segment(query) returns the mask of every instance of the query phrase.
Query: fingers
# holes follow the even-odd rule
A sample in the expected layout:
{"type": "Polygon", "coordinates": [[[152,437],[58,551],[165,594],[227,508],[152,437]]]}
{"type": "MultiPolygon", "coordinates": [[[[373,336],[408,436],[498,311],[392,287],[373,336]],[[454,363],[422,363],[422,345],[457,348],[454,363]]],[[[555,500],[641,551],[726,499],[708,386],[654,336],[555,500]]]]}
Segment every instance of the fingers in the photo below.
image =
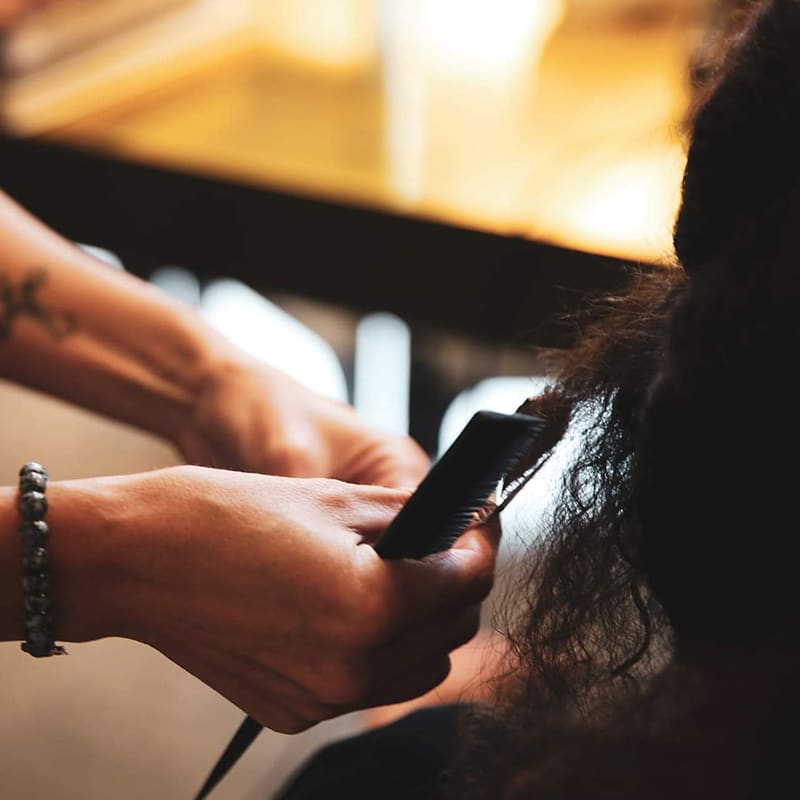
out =
{"type": "Polygon", "coordinates": [[[370,431],[368,435],[363,435],[360,445],[347,461],[339,464],[336,470],[337,476],[354,483],[371,484],[400,489],[415,489],[430,469],[430,460],[420,446],[409,436],[388,435],[382,432],[370,431]]]}
{"type": "Polygon", "coordinates": [[[409,596],[416,599],[420,605],[433,604],[470,605],[483,600],[489,593],[493,585],[495,563],[500,539],[499,523],[495,519],[483,524],[473,526],[464,533],[450,549],[427,557],[420,562],[402,561],[413,574],[413,564],[419,565],[419,571],[428,575],[412,575],[415,581],[425,580],[418,587],[418,593],[409,596]]]}
{"type": "Polygon", "coordinates": [[[448,649],[457,647],[473,635],[477,628],[473,627],[465,638],[460,638],[454,622],[462,619],[466,612],[479,606],[492,589],[499,536],[499,524],[495,521],[472,527],[450,550],[421,559],[395,559],[381,560],[373,548],[365,546],[357,548],[366,572],[372,576],[363,600],[365,637],[371,646],[378,647],[391,642],[409,631],[434,630],[438,648],[445,642],[448,649]],[[454,642],[448,639],[454,634],[458,637],[454,642]]]}
{"type": "MultiPolygon", "coordinates": [[[[475,530],[459,544],[459,550],[422,562],[383,563],[369,546],[358,546],[356,550],[373,553],[374,563],[393,579],[383,582],[383,592],[402,591],[408,601],[404,607],[388,605],[391,612],[363,622],[381,635],[361,635],[361,613],[350,623],[357,635],[347,636],[330,632],[325,625],[308,627],[299,638],[291,634],[279,649],[274,646],[275,636],[266,637],[270,644],[259,644],[258,629],[232,636],[229,617],[224,620],[224,638],[202,628],[188,631],[170,646],[161,641],[159,649],[268,727],[286,733],[301,731],[317,722],[358,708],[395,703],[422,695],[444,681],[450,670],[449,653],[471,639],[479,629],[480,611],[479,600],[487,590],[485,575],[492,573],[494,532],[475,530]]],[[[331,608],[338,620],[341,612],[331,608]]]]}
{"type": "Polygon", "coordinates": [[[354,492],[346,507],[341,509],[341,513],[337,519],[340,523],[349,527],[371,540],[383,532],[400,509],[408,500],[412,493],[409,489],[386,488],[378,486],[360,486],[356,491],[348,485],[349,489],[354,492]]]}
{"type": "Polygon", "coordinates": [[[490,592],[493,584],[493,574],[501,533],[499,519],[492,517],[484,523],[474,525],[463,534],[450,550],[429,557],[421,561],[402,560],[393,564],[400,574],[399,586],[406,593],[406,626],[385,648],[383,657],[385,661],[381,691],[373,696],[373,704],[391,704],[404,701],[431,690],[449,675],[450,653],[472,640],[479,631],[481,603],[490,592]],[[436,673],[436,663],[441,667],[446,657],[449,670],[436,673]],[[408,669],[409,662],[419,665],[417,669],[408,669]]]}
{"type": "Polygon", "coordinates": [[[279,664],[277,670],[266,663],[274,659],[195,640],[183,641],[178,648],[162,647],[161,651],[270,729],[284,733],[296,733],[324,720],[358,709],[401,702],[421,695],[441,684],[449,675],[451,667],[449,653],[473,637],[478,628],[479,608],[464,610],[459,618],[446,625],[430,625],[424,629],[408,632],[381,649],[355,653],[347,650],[329,652],[322,670],[304,660],[290,664],[279,664]]]}
{"type": "Polygon", "coordinates": [[[377,660],[379,681],[375,681],[375,687],[368,700],[369,706],[394,704],[417,697],[440,685],[449,676],[452,664],[450,654],[474,638],[480,627],[480,606],[476,605],[463,610],[458,616],[449,615],[426,627],[409,629],[385,647],[380,653],[377,660]]]}
{"type": "Polygon", "coordinates": [[[419,660],[436,654],[447,655],[473,639],[480,629],[480,604],[474,604],[455,614],[445,614],[423,626],[410,627],[400,633],[382,651],[387,670],[391,672],[393,665],[404,664],[403,658],[408,659],[412,653],[417,652],[419,660]]]}
{"type": "Polygon", "coordinates": [[[392,681],[384,677],[379,687],[363,704],[364,708],[387,705],[398,703],[421,696],[445,681],[451,670],[451,662],[448,654],[437,654],[423,658],[417,663],[408,665],[404,672],[395,676],[392,681]]]}
{"type": "Polygon", "coordinates": [[[466,550],[475,554],[476,558],[482,558],[489,561],[494,565],[499,547],[502,534],[499,516],[493,515],[483,522],[473,524],[460,536],[451,549],[453,551],[466,550]]]}
{"type": "Polygon", "coordinates": [[[422,480],[430,469],[430,460],[421,448],[410,438],[404,438],[398,442],[396,446],[398,453],[391,466],[386,469],[384,485],[400,488],[415,488],[422,480]]]}

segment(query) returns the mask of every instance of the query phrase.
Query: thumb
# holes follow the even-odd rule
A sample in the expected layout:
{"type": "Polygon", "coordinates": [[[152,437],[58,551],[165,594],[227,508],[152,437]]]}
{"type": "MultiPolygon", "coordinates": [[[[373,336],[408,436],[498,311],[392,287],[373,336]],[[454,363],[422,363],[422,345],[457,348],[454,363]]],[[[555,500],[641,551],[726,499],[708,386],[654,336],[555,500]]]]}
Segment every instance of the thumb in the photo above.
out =
{"type": "Polygon", "coordinates": [[[494,518],[486,522],[470,527],[449,550],[428,556],[421,560],[409,559],[390,559],[384,562],[389,574],[396,603],[402,605],[405,614],[412,618],[425,617],[435,609],[452,608],[473,605],[482,601],[490,592],[493,586],[495,565],[500,538],[500,527],[498,519],[494,518]]]}

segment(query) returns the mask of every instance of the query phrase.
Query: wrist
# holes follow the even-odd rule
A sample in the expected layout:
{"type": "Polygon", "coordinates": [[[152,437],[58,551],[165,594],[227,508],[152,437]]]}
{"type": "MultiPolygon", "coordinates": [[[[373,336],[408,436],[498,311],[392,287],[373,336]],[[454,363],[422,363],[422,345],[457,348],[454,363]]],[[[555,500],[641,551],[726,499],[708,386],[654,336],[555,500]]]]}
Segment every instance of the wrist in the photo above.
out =
{"type": "Polygon", "coordinates": [[[48,488],[49,507],[46,519],[50,528],[49,545],[53,611],[56,638],[68,641],[85,641],[116,635],[125,635],[121,610],[124,601],[125,583],[121,579],[128,547],[126,530],[117,524],[118,506],[123,500],[116,478],[93,478],[84,480],[53,482],[48,488]]]}
{"type": "Polygon", "coordinates": [[[210,326],[191,308],[171,298],[159,298],[161,312],[153,332],[153,346],[148,345],[139,355],[147,374],[146,384],[152,387],[152,396],[139,406],[141,417],[131,421],[179,446],[180,432],[193,424],[199,400],[236,359],[236,348],[210,326]]]}
{"type": "Polygon", "coordinates": [[[270,368],[266,365],[255,366],[255,361],[248,355],[232,347],[215,351],[199,365],[196,374],[191,408],[180,426],[175,426],[171,433],[171,441],[191,464],[202,464],[239,469],[261,469],[264,465],[249,465],[242,454],[252,443],[243,439],[243,431],[253,432],[249,425],[255,399],[261,405],[254,411],[261,416],[260,423],[266,429],[273,420],[264,416],[264,404],[268,399],[271,404],[277,396],[272,386],[270,368]]]}
{"type": "Polygon", "coordinates": [[[172,310],[169,338],[172,343],[171,348],[159,350],[159,356],[164,359],[158,367],[174,384],[174,391],[182,400],[176,407],[175,413],[166,418],[157,413],[152,416],[152,425],[148,425],[154,433],[165,437],[181,450],[183,437],[195,435],[207,414],[208,399],[224,394],[228,387],[236,385],[250,368],[251,358],[209,325],[191,310],[178,307],[172,310]]]}
{"type": "MultiPolygon", "coordinates": [[[[130,605],[129,557],[132,540],[130,524],[123,524],[125,515],[119,509],[125,505],[125,478],[100,478],[75,481],[51,481],[47,487],[48,508],[46,519],[50,532],[47,546],[51,609],[56,641],[86,641],[111,636],[128,636],[126,607],[130,605]]],[[[24,639],[24,614],[21,560],[22,552],[18,531],[21,519],[17,506],[16,487],[1,487],[0,492],[0,587],[0,640],[24,639]]]]}

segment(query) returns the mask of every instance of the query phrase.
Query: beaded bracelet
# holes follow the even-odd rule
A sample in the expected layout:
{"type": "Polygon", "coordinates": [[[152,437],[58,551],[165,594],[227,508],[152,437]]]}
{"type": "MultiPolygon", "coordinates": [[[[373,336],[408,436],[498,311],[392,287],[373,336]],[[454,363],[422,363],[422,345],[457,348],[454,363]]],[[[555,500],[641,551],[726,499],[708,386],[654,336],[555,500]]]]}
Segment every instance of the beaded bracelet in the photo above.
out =
{"type": "Polygon", "coordinates": [[[25,594],[25,628],[26,638],[20,648],[34,657],[42,657],[66,654],[66,649],[54,642],[52,619],[50,609],[50,586],[48,570],[48,554],[46,543],[49,533],[49,527],[43,518],[47,512],[48,504],[45,495],[48,477],[46,469],[35,461],[23,465],[19,472],[19,507],[22,517],[22,523],[19,529],[23,550],[23,586],[25,594]]]}

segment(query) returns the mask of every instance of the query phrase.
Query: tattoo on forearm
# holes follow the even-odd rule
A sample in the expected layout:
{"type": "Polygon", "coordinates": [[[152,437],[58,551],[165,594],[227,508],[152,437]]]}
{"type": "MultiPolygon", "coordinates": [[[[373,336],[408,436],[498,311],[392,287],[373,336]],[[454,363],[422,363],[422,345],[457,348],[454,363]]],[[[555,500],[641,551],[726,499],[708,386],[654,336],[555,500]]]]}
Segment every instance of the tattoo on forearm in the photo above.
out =
{"type": "Polygon", "coordinates": [[[36,270],[22,280],[19,286],[15,286],[0,275],[0,341],[10,338],[14,321],[23,316],[31,317],[40,324],[56,339],[63,339],[76,329],[76,317],[70,312],[49,309],[43,306],[37,297],[37,293],[48,277],[46,270],[36,270]]]}

